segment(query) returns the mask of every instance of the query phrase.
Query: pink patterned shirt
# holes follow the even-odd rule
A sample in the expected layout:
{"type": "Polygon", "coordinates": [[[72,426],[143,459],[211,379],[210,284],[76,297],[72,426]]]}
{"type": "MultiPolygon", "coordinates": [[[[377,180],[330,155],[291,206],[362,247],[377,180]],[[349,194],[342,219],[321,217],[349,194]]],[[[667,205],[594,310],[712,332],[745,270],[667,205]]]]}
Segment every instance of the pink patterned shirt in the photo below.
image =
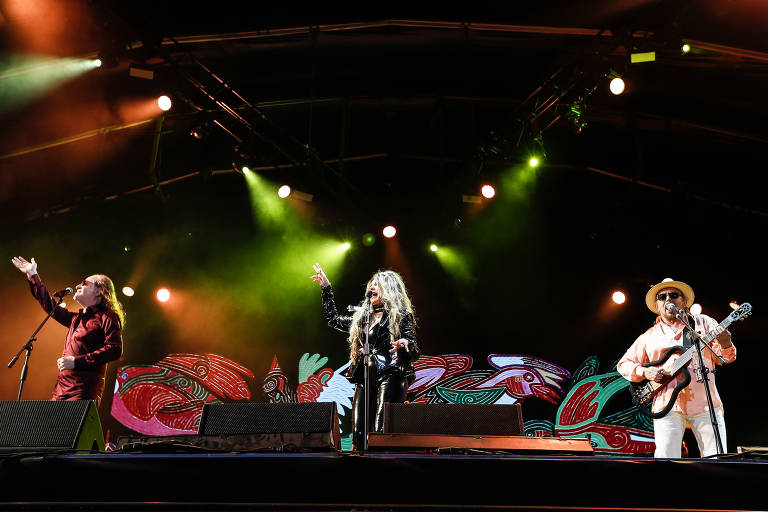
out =
{"type": "MultiPolygon", "coordinates": [[[[626,352],[617,365],[617,371],[626,379],[632,382],[639,382],[643,380],[642,365],[660,358],[666,350],[674,346],[683,346],[683,330],[681,325],[670,326],[665,324],[659,315],[652,327],[640,336],[626,352]]],[[[672,410],[687,415],[694,415],[708,411],[704,383],[697,382],[693,369],[698,363],[698,355],[694,356],[687,368],[691,374],[691,383],[680,392],[672,410]]],[[[658,412],[668,404],[675,386],[683,379],[681,370],[654,398],[651,411],[658,412]]],[[[719,323],[707,315],[694,315],[695,329],[703,336],[714,329],[719,323]]],[[[736,346],[724,350],[715,339],[711,344],[712,349],[728,363],[736,359],[736,346]]],[[[711,386],[713,406],[717,409],[723,408],[715,383],[714,373],[709,374],[711,386]]],[[[715,364],[720,364],[707,348],[701,347],[706,368],[712,370],[715,364]]],[[[662,367],[666,370],[673,365],[679,354],[673,354],[662,367]]]]}

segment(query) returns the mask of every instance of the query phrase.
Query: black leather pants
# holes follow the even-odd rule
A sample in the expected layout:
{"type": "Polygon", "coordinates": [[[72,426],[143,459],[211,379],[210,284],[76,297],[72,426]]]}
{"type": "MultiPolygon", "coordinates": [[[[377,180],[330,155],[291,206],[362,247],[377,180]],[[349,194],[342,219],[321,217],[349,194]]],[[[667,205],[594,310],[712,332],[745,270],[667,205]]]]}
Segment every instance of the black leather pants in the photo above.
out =
{"type": "MultiPolygon", "coordinates": [[[[398,374],[390,374],[371,379],[372,388],[370,396],[369,427],[371,431],[383,432],[384,403],[401,403],[405,401],[408,386],[406,378],[398,374]]],[[[363,448],[364,417],[364,385],[358,384],[355,390],[353,405],[353,421],[354,425],[353,438],[354,449],[359,450],[363,448]]]]}

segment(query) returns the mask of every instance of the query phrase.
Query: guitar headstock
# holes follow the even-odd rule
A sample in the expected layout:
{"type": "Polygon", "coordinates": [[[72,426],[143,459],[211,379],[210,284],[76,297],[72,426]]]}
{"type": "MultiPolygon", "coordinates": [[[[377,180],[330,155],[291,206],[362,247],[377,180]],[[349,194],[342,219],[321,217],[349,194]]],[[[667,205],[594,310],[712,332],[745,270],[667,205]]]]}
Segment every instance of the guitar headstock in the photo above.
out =
{"type": "Polygon", "coordinates": [[[752,306],[748,303],[743,303],[735,310],[728,316],[732,321],[743,320],[752,313],[752,306]]]}

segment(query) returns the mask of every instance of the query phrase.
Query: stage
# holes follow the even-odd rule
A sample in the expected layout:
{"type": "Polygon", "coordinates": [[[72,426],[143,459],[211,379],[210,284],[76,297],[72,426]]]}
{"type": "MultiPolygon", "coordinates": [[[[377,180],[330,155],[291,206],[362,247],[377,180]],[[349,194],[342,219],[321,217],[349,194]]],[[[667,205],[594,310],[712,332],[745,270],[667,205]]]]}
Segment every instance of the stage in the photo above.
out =
{"type": "Polygon", "coordinates": [[[495,453],[450,453],[369,452],[277,453],[114,453],[86,455],[62,454],[5,454],[0,463],[3,498],[0,509],[7,510],[460,510],[469,509],[496,510],[768,510],[763,486],[768,474],[768,461],[742,458],[660,460],[604,456],[530,455],[495,453]]]}

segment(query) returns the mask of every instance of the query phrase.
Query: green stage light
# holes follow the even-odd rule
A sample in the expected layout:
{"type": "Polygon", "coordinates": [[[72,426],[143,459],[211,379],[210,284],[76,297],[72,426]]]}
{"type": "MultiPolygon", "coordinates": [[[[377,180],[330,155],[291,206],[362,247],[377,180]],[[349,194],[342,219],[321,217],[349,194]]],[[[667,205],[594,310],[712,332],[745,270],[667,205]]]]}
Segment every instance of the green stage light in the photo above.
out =
{"type": "Polygon", "coordinates": [[[375,242],[375,237],[376,236],[371,233],[365,233],[362,237],[362,244],[367,247],[371,247],[375,242]]]}
{"type": "Polygon", "coordinates": [[[15,109],[43,95],[51,89],[64,82],[87,72],[97,67],[96,59],[80,59],[20,56],[3,56],[0,66],[0,84],[2,91],[0,95],[0,112],[15,109]]]}
{"type": "Polygon", "coordinates": [[[295,228],[298,223],[296,216],[290,207],[290,203],[282,200],[275,193],[276,185],[268,181],[258,174],[252,171],[246,172],[244,168],[244,174],[249,191],[254,218],[262,227],[274,226],[279,227],[285,231],[289,226],[295,228]]]}
{"type": "Polygon", "coordinates": [[[687,54],[691,51],[691,47],[688,43],[684,43],[683,45],[682,43],[681,50],[682,54],[687,54]]]}
{"type": "Polygon", "coordinates": [[[430,248],[430,251],[435,252],[439,251],[438,250],[438,246],[435,244],[431,244],[429,248],[430,248]]]}
{"type": "Polygon", "coordinates": [[[528,162],[530,167],[532,167],[534,168],[538,166],[540,162],[538,158],[534,156],[530,158],[528,162]]]}
{"type": "Polygon", "coordinates": [[[291,187],[288,185],[282,185],[278,190],[278,196],[281,198],[287,198],[291,193],[291,187]]]}
{"type": "Polygon", "coordinates": [[[469,283],[472,279],[472,274],[468,260],[465,254],[457,248],[446,246],[441,246],[438,251],[434,251],[438,261],[447,274],[464,284],[469,283]]]}
{"type": "Polygon", "coordinates": [[[342,249],[345,251],[349,250],[351,247],[351,243],[347,242],[344,242],[342,245],[342,249]]]}

